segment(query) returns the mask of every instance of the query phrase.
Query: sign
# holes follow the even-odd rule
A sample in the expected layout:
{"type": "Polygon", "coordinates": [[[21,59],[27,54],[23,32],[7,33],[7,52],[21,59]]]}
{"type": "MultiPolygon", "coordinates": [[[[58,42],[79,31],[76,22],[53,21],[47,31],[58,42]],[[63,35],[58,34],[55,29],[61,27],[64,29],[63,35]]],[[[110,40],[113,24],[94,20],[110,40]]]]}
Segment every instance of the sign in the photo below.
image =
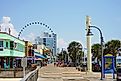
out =
{"type": "Polygon", "coordinates": [[[103,67],[104,73],[104,77],[105,75],[106,74],[112,74],[114,76],[112,76],[114,80],[115,76],[115,63],[114,65],[115,61],[114,58],[115,58],[112,54],[108,54],[103,57],[104,59],[104,64],[103,62],[104,66],[104,69],[103,67]]]}
{"type": "Polygon", "coordinates": [[[112,64],[113,60],[112,58],[105,58],[105,66],[104,70],[105,68],[105,73],[113,73],[113,62],[112,64]]]}
{"type": "Polygon", "coordinates": [[[21,66],[23,67],[27,67],[27,58],[25,57],[24,56],[21,60],[21,66]]]}

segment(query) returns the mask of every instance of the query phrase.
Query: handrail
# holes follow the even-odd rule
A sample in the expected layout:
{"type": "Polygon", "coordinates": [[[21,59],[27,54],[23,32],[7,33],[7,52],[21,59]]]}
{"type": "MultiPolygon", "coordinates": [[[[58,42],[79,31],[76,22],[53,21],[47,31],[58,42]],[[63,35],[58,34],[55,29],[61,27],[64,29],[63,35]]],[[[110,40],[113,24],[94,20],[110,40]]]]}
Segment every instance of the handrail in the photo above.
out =
{"type": "Polygon", "coordinates": [[[33,81],[33,80],[29,80],[29,77],[31,79],[34,75],[35,77],[35,73],[36,75],[37,73],[36,80],[34,79],[34,81],[37,81],[38,75],[38,71],[40,67],[41,66],[37,66],[37,68],[33,71],[29,72],[25,77],[26,78],[23,78],[19,81],[33,81]]]}

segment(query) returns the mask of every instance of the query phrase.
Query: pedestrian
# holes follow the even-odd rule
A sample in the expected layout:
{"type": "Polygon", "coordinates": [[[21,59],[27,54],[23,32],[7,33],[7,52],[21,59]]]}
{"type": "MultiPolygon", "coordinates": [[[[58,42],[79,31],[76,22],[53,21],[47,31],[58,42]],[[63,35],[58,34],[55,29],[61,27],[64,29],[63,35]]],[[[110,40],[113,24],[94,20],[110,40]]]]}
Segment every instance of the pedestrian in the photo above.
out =
{"type": "Polygon", "coordinates": [[[56,62],[54,62],[54,66],[56,66],[56,62]]]}

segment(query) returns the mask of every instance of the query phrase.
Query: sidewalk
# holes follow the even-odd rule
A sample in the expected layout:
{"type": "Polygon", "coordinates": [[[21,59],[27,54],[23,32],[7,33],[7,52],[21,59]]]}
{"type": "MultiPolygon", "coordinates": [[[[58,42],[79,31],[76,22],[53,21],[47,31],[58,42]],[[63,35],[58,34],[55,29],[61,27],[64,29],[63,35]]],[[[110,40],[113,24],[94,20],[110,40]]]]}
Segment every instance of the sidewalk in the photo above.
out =
{"type": "Polygon", "coordinates": [[[74,67],[57,67],[52,64],[47,65],[49,66],[42,67],[39,71],[39,76],[38,81],[71,81],[69,80],[73,81],[77,80],[77,81],[81,80],[82,81],[90,81],[85,79],[81,76],[81,72],[76,70],[76,68],[74,67]]]}
{"type": "MultiPolygon", "coordinates": [[[[91,81],[115,81],[117,80],[112,78],[112,74],[106,74],[104,79],[103,80],[99,80],[101,79],[101,73],[99,72],[95,72],[89,73],[83,72],[81,73],[82,77],[83,77],[91,81]]],[[[115,77],[116,79],[116,76],[115,77]]]]}
{"type": "Polygon", "coordinates": [[[52,64],[47,65],[49,66],[42,67],[39,71],[39,76],[38,81],[117,81],[112,79],[112,75],[111,74],[107,75],[106,74],[106,79],[102,80],[100,80],[101,73],[99,72],[86,73],[86,72],[77,71],[75,67],[57,67],[52,64]]]}
{"type": "Polygon", "coordinates": [[[0,81],[19,81],[23,78],[0,78],[0,81]]]}

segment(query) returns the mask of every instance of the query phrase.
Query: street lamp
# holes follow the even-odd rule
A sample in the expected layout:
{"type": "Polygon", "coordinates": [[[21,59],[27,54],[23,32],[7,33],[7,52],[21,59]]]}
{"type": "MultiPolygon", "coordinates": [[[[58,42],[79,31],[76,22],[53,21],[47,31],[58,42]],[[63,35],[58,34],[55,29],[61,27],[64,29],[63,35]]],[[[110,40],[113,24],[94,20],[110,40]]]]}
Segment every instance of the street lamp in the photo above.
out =
{"type": "MultiPolygon", "coordinates": [[[[104,77],[104,64],[103,55],[104,57],[103,52],[103,42],[104,42],[102,33],[100,29],[98,27],[94,26],[89,26],[89,28],[94,28],[98,29],[98,30],[100,33],[101,47],[101,59],[102,57],[101,64],[102,67],[101,68],[101,81],[104,77]]],[[[89,32],[90,32],[90,31],[89,30],[89,32]]]]}

